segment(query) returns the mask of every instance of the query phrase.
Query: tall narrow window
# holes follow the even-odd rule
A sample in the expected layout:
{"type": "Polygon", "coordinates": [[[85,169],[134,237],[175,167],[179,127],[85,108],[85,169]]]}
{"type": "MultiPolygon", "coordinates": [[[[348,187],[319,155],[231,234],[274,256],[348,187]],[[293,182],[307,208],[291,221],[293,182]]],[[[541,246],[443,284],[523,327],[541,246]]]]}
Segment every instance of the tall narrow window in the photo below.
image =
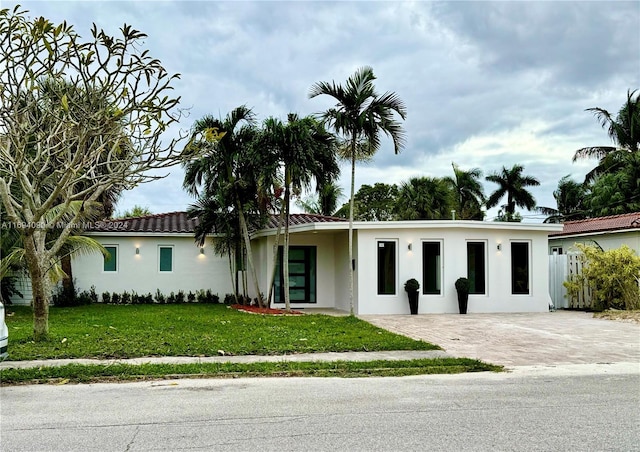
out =
{"type": "Polygon", "coordinates": [[[108,252],[108,256],[104,256],[103,271],[106,272],[117,272],[117,266],[118,250],[117,246],[105,246],[106,251],[108,252]]]}
{"type": "MultiPolygon", "coordinates": [[[[289,293],[291,302],[302,303],[316,303],[316,246],[289,246],[289,293]]],[[[278,252],[279,254],[276,268],[275,291],[275,303],[284,303],[283,247],[280,246],[278,252]]]]}
{"type": "Polygon", "coordinates": [[[173,272],[173,247],[167,246],[159,246],[159,272],[173,272]]]}
{"type": "Polygon", "coordinates": [[[512,291],[513,294],[529,294],[529,242],[511,242],[511,269],[512,291]]]}
{"type": "Polygon", "coordinates": [[[441,294],[441,243],[439,242],[423,242],[422,246],[423,258],[423,294],[441,294]]]}
{"type": "Polygon", "coordinates": [[[378,295],[396,295],[396,241],[378,241],[378,249],[377,253],[378,267],[378,295]]]}
{"type": "Polygon", "coordinates": [[[486,294],[485,244],[485,242],[467,242],[467,276],[470,285],[469,294],[486,294]]]}

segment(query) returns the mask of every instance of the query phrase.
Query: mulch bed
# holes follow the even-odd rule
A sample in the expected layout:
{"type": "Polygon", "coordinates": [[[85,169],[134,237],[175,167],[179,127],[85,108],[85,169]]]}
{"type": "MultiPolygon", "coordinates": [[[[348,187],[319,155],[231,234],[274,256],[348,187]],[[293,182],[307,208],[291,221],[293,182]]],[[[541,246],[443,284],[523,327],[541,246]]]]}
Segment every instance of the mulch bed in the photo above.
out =
{"type": "Polygon", "coordinates": [[[299,311],[292,310],[288,312],[284,309],[266,308],[262,308],[258,306],[249,306],[236,304],[229,306],[233,309],[244,312],[256,314],[275,315],[304,315],[304,313],[299,311]]]}

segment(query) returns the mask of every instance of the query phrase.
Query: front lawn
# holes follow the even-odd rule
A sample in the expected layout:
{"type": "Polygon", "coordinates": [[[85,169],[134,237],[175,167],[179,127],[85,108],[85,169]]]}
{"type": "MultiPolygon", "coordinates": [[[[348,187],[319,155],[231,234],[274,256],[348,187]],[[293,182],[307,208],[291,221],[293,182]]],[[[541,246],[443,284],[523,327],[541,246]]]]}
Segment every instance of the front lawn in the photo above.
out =
{"type": "Polygon", "coordinates": [[[239,312],[222,305],[197,304],[155,305],[94,305],[69,308],[50,308],[50,340],[38,344],[32,341],[32,312],[30,307],[8,307],[6,320],[9,330],[9,360],[20,360],[71,358],[128,358],[150,356],[214,356],[222,353],[232,355],[273,355],[294,353],[440,349],[435,345],[394,334],[353,317],[337,317],[322,315],[284,316],[266,316],[239,312]]]}

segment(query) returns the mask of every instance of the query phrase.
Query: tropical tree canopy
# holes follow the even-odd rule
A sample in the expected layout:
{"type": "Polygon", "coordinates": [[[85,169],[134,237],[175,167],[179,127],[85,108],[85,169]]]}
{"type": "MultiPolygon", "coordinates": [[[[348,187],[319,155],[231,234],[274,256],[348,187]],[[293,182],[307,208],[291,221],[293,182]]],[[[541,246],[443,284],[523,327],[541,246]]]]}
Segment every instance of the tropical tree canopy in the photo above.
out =
{"type": "Polygon", "coordinates": [[[633,153],[637,153],[640,147],[640,93],[636,90],[632,91],[628,90],[626,101],[617,114],[617,116],[600,107],[587,108],[586,111],[592,112],[613,142],[615,146],[592,146],[579,149],[574,154],[573,161],[585,158],[595,158],[599,160],[598,165],[585,176],[585,183],[592,182],[597,175],[615,171],[625,164],[626,156],[633,153]]]}
{"type": "Polygon", "coordinates": [[[181,156],[174,151],[176,140],[161,141],[161,134],[180,117],[176,109],[180,99],[170,96],[172,84],[179,76],[168,74],[159,61],[143,50],[142,42],[146,35],[124,24],[118,36],[112,37],[93,26],[90,39],[84,42],[66,22],[56,26],[45,18],[32,19],[18,6],[12,10],[0,9],[0,78],[3,88],[0,92],[0,195],[6,220],[18,227],[31,280],[34,300],[34,340],[46,339],[48,332],[49,282],[46,277],[51,263],[88,210],[98,208],[101,197],[111,189],[131,188],[140,183],[159,178],[149,171],[177,164],[181,156]],[[42,80],[53,81],[44,89],[42,80]],[[56,228],[55,240],[50,234],[56,228]]]}
{"type": "Polygon", "coordinates": [[[452,219],[451,212],[454,209],[455,203],[454,194],[447,180],[439,178],[425,177],[415,177],[401,184],[395,208],[395,218],[399,220],[433,220],[452,219]]]}
{"type": "Polygon", "coordinates": [[[456,217],[460,219],[477,220],[483,220],[484,215],[481,208],[485,201],[484,191],[481,183],[479,179],[482,175],[482,171],[477,168],[465,171],[461,169],[454,163],[452,163],[454,174],[453,178],[449,177],[445,178],[451,185],[455,193],[455,203],[456,217]]]}
{"type": "Polygon", "coordinates": [[[536,204],[535,198],[526,188],[540,185],[539,181],[533,177],[523,175],[524,167],[517,164],[509,169],[503,167],[501,171],[487,176],[485,180],[498,184],[498,188],[488,197],[486,204],[487,208],[498,206],[502,198],[507,195],[507,202],[504,206],[504,214],[503,221],[512,221],[516,219],[515,214],[515,210],[516,206],[531,210],[535,208],[536,204]]]}
{"type": "Polygon", "coordinates": [[[349,260],[351,264],[350,281],[350,313],[354,314],[353,284],[355,265],[353,258],[353,229],[355,182],[355,167],[356,161],[361,153],[359,147],[366,143],[370,150],[369,155],[374,154],[381,146],[381,135],[384,134],[392,139],[395,153],[399,153],[405,143],[405,133],[400,123],[395,118],[397,114],[404,120],[406,116],[406,106],[395,92],[386,92],[380,96],[375,89],[374,82],[376,78],[371,67],[365,66],[356,71],[352,76],[348,78],[344,86],[333,82],[318,82],[311,87],[308,97],[313,98],[322,95],[327,95],[335,99],[336,105],[322,114],[322,119],[337,133],[342,136],[351,143],[346,149],[351,151],[351,176],[349,222],[349,260]]]}
{"type": "Polygon", "coordinates": [[[588,193],[588,189],[582,184],[571,179],[569,174],[560,179],[557,189],[553,193],[557,207],[555,208],[539,206],[537,210],[548,217],[543,222],[550,223],[558,223],[571,220],[577,220],[585,218],[587,214],[586,200],[588,193]]]}
{"type": "MultiPolygon", "coordinates": [[[[354,219],[360,221],[389,221],[394,219],[394,210],[398,195],[398,187],[394,184],[376,183],[372,186],[363,184],[355,195],[354,204],[354,219]]],[[[349,203],[345,203],[336,213],[336,216],[347,218],[349,214],[349,203]]]]}
{"type": "MultiPolygon", "coordinates": [[[[249,229],[260,227],[263,223],[265,218],[263,209],[269,196],[259,191],[261,171],[265,168],[264,161],[256,158],[254,143],[258,133],[255,116],[251,109],[243,105],[232,110],[223,120],[207,115],[195,122],[192,128],[190,139],[183,152],[192,158],[184,164],[185,172],[183,188],[198,200],[190,209],[190,215],[200,218],[201,225],[196,232],[196,242],[203,243],[207,233],[216,232],[225,234],[225,238],[215,249],[219,251],[226,251],[229,255],[231,272],[242,265],[241,243],[237,240],[243,240],[248,263],[259,302],[263,304],[253,263],[249,229]],[[236,257],[234,267],[232,255],[236,257]]],[[[238,288],[235,280],[233,288],[238,288]]]]}

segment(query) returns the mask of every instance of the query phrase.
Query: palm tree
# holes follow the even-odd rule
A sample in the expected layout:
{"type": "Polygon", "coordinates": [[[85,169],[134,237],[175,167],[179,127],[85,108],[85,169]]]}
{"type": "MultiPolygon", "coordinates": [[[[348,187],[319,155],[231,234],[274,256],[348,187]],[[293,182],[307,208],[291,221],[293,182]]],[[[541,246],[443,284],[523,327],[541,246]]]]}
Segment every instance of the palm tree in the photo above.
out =
{"type": "Polygon", "coordinates": [[[330,182],[321,186],[318,184],[315,195],[307,198],[297,200],[296,204],[306,213],[328,216],[334,215],[338,208],[338,204],[343,195],[343,189],[334,182],[330,182]]]}
{"type": "Polygon", "coordinates": [[[253,142],[257,134],[255,116],[251,109],[243,105],[234,109],[222,120],[207,115],[195,122],[192,128],[191,137],[185,149],[185,153],[193,155],[193,159],[185,164],[185,178],[182,186],[193,196],[198,196],[202,193],[208,197],[214,197],[220,204],[220,209],[235,211],[238,221],[238,227],[244,240],[244,248],[258,301],[261,307],[263,302],[253,260],[247,215],[255,219],[260,203],[257,197],[257,170],[258,166],[253,155],[253,142]]]}
{"type": "Polygon", "coordinates": [[[351,268],[350,275],[350,314],[354,315],[354,276],[355,264],[353,260],[353,218],[355,187],[355,165],[358,153],[358,143],[366,143],[373,153],[380,148],[381,132],[392,138],[396,155],[402,148],[405,141],[405,134],[399,122],[394,119],[395,112],[404,120],[406,116],[406,106],[394,92],[387,92],[380,96],[375,90],[374,82],[376,78],[371,67],[366,66],[357,70],[346,82],[345,86],[336,83],[318,82],[311,87],[308,97],[313,98],[324,94],[332,97],[337,101],[336,106],[327,110],[322,116],[323,120],[328,124],[339,134],[350,140],[351,158],[351,176],[349,222],[349,260],[351,268]]]}
{"type": "Polygon", "coordinates": [[[295,114],[289,114],[286,125],[276,118],[268,118],[264,123],[264,127],[258,142],[257,146],[265,153],[274,155],[283,168],[284,178],[284,200],[282,208],[284,209],[284,228],[283,267],[285,310],[290,311],[289,276],[288,258],[289,254],[289,228],[290,200],[292,192],[297,195],[304,189],[309,188],[314,178],[317,186],[321,187],[330,183],[337,177],[339,170],[336,158],[336,142],[335,137],[324,129],[323,125],[311,117],[300,118],[295,114]]]}
{"type": "Polygon", "coordinates": [[[399,220],[440,220],[449,218],[450,213],[454,204],[453,193],[447,181],[439,178],[425,177],[410,178],[408,182],[402,183],[400,187],[396,205],[396,218],[399,220]]]}
{"type": "Polygon", "coordinates": [[[445,178],[452,186],[455,192],[456,202],[456,210],[460,219],[464,219],[483,220],[483,214],[481,207],[485,200],[483,188],[479,179],[482,175],[482,171],[476,168],[466,171],[460,169],[456,164],[452,162],[454,174],[454,178],[449,177],[445,178]]]}
{"type": "Polygon", "coordinates": [[[585,176],[585,183],[592,182],[598,174],[614,172],[624,164],[629,154],[637,153],[640,147],[640,93],[636,94],[637,90],[632,91],[628,90],[626,102],[615,117],[607,110],[597,107],[586,109],[594,114],[616,146],[596,146],[582,148],[576,151],[573,157],[573,161],[584,158],[599,158],[599,164],[585,176]]]}
{"type": "Polygon", "coordinates": [[[587,213],[585,202],[588,192],[587,188],[582,184],[570,179],[570,175],[565,175],[558,183],[558,187],[553,193],[558,208],[542,207],[537,207],[538,211],[547,216],[544,223],[559,223],[570,220],[577,220],[585,218],[587,213]]]}
{"type": "Polygon", "coordinates": [[[535,208],[536,202],[534,196],[525,188],[531,186],[539,186],[540,184],[536,178],[522,175],[524,166],[516,164],[510,169],[503,167],[501,172],[492,174],[486,177],[487,181],[496,183],[500,186],[489,197],[486,203],[487,208],[491,208],[497,206],[502,198],[507,195],[507,203],[505,206],[505,221],[512,221],[516,220],[515,211],[516,206],[525,208],[530,211],[535,208]]]}

